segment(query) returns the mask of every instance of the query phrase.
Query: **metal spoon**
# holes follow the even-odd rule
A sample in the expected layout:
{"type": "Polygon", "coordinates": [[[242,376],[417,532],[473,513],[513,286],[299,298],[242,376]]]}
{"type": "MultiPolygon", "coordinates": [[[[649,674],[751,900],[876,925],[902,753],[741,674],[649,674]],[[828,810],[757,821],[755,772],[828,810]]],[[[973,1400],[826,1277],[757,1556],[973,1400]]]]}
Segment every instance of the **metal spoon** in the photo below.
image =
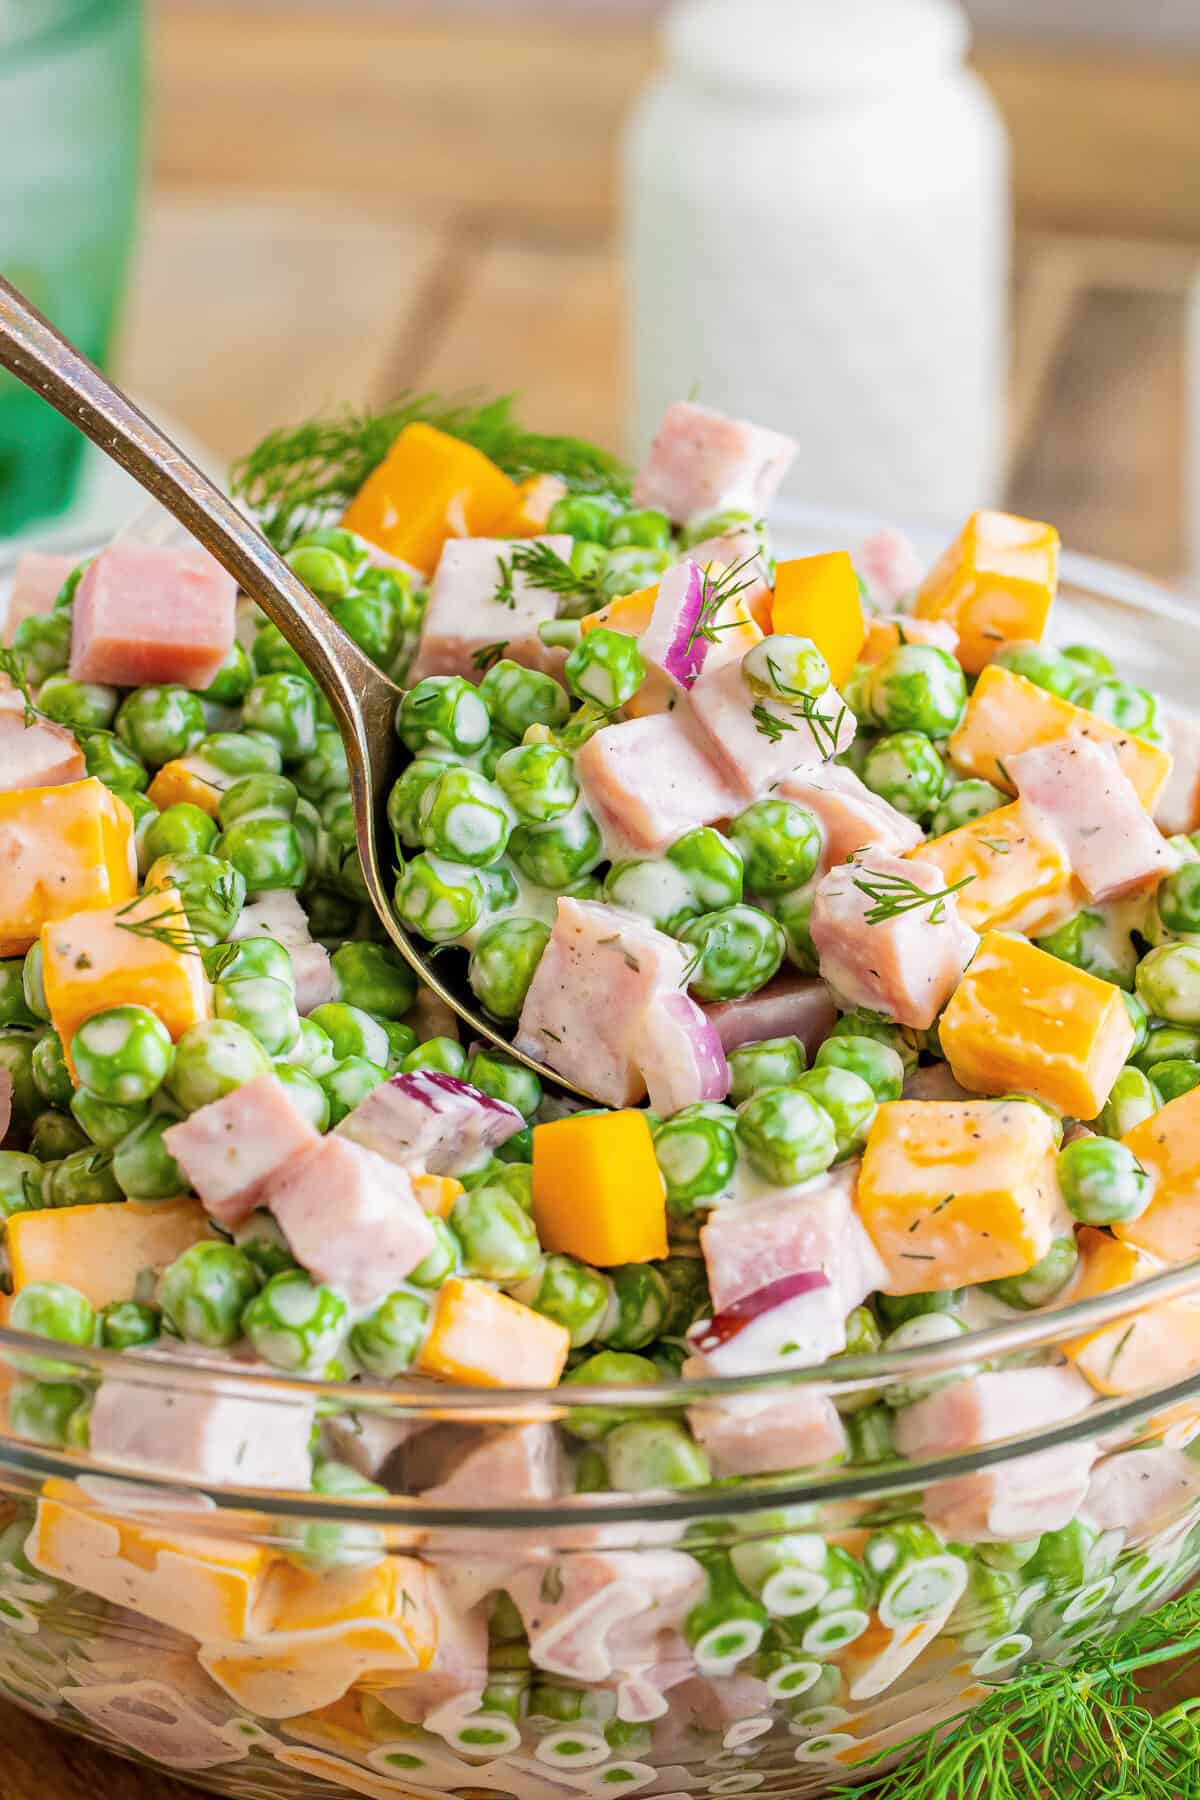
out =
{"type": "Polygon", "coordinates": [[[0,364],[67,418],[158,501],[223,565],[298,653],[330,703],[347,752],[359,853],[370,902],[393,943],[425,984],[469,1026],[557,1088],[582,1094],[545,1066],[519,1052],[463,991],[444,982],[394,917],[377,846],[390,840],[382,815],[398,751],[393,722],[401,692],[337,624],[255,526],[184,453],[8,282],[0,278],[0,364]]]}

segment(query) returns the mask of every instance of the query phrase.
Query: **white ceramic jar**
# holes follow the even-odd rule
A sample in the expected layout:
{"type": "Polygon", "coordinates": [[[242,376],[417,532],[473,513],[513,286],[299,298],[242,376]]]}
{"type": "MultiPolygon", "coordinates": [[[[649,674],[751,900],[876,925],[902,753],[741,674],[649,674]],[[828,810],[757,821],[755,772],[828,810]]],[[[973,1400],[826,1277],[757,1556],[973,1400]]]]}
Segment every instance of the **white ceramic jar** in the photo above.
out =
{"type": "Polygon", "coordinates": [[[632,382],[630,437],[640,453],[667,403],[688,395],[794,434],[801,448],[785,491],[799,498],[951,523],[1000,494],[1006,370],[1010,219],[1006,138],[986,90],[964,66],[967,24],[955,0],[682,0],[664,24],[666,71],[644,94],[630,124],[625,153],[625,216],[632,382]]]}

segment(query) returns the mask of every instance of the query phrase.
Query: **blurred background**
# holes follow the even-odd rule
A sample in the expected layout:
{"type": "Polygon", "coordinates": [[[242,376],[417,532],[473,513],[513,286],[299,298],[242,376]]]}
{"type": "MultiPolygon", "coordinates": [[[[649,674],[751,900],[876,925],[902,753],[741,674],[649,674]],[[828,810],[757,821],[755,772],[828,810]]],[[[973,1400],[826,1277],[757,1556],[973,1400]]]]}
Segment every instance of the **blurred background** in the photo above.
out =
{"type": "MultiPolygon", "coordinates": [[[[0,0],[0,266],[220,467],[273,426],[339,407],[379,404],[407,387],[521,392],[527,422],[636,448],[662,399],[688,390],[796,433],[803,445],[793,496],[940,519],[992,498],[1057,523],[1070,544],[1179,580],[1200,559],[1200,0],[822,0],[710,0],[676,9],[636,0],[146,0],[146,104],[141,103],[136,0],[0,0]],[[962,65],[965,14],[973,29],[968,74],[962,65]]],[[[66,497],[71,453],[57,426],[0,388],[0,527],[10,532],[66,497]]],[[[93,470],[75,507],[111,504],[93,470]]]]}

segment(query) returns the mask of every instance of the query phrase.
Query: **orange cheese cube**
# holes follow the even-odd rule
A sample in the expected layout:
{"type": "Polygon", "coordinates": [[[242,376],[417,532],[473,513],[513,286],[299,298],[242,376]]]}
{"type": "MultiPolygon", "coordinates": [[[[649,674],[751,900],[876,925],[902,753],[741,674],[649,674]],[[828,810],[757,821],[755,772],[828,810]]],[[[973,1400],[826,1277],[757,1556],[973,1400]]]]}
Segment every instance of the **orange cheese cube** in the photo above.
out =
{"type": "Polygon", "coordinates": [[[209,1236],[207,1215],[197,1201],[183,1198],[171,1202],[85,1205],[18,1213],[10,1220],[6,1236],[14,1290],[42,1281],[67,1282],[84,1294],[96,1309],[130,1297],[143,1270],[160,1273],[191,1245],[209,1236]]]}
{"type": "Polygon", "coordinates": [[[412,1174],[411,1179],[414,1196],[427,1214],[435,1215],[444,1220],[448,1218],[458,1198],[464,1191],[463,1183],[450,1176],[418,1172],[412,1174]]]}
{"type": "Polygon", "coordinates": [[[602,627],[628,635],[639,636],[649,625],[658,593],[658,586],[654,585],[617,597],[602,608],[580,620],[581,635],[586,635],[598,628],[602,627]]]}
{"type": "Polygon", "coordinates": [[[1082,737],[1113,745],[1120,764],[1147,810],[1151,811],[1171,772],[1172,760],[1167,752],[1118,728],[1105,719],[1052,694],[1010,670],[993,665],[983,671],[968,702],[960,724],[948,742],[953,765],[963,775],[981,777],[1011,793],[1016,791],[1004,759],[1021,751],[1069,737],[1082,737]]]}
{"type": "Polygon", "coordinates": [[[191,1025],[209,1017],[209,988],[200,954],[130,928],[147,924],[152,931],[177,929],[188,942],[187,919],[177,893],[170,889],[148,893],[123,906],[76,913],[44,927],[41,934],[45,991],[53,1025],[67,1050],[78,1026],[96,1013],[118,1005],[135,1004],[153,1009],[175,1040],[191,1025]]]}
{"type": "Polygon", "coordinates": [[[0,791],[0,956],[23,954],[37,938],[45,924],[85,909],[108,907],[132,899],[137,885],[132,819],[128,808],[95,777],[70,784],[0,791]]]}
{"type": "Polygon", "coordinates": [[[959,1084],[975,1093],[1031,1093],[1066,1114],[1082,1119],[1093,1119],[1104,1104],[1115,1079],[1133,1047],[1134,1031],[1119,988],[1068,964],[1019,937],[989,931],[942,1015],[939,1032],[942,1049],[959,1084]]]}
{"type": "Polygon", "coordinates": [[[1139,1218],[1114,1223],[1112,1230],[1120,1239],[1168,1263],[1186,1262],[1200,1255],[1200,1088],[1186,1091],[1132,1128],[1122,1139],[1152,1179],[1153,1197],[1139,1218]]]}
{"type": "Polygon", "coordinates": [[[452,1277],[437,1292],[430,1331],[418,1359],[418,1368],[425,1374],[473,1386],[530,1388],[557,1386],[570,1348],[570,1334],[560,1325],[480,1281],[452,1277]]]}
{"type": "MultiPolygon", "coordinates": [[[[1098,1392],[1105,1395],[1124,1395],[1182,1380],[1200,1369],[1200,1296],[1182,1296],[1176,1300],[1160,1301],[1062,1345],[1065,1354],[1098,1392]]],[[[1167,1265],[1156,1257],[1087,1226],[1076,1235],[1080,1258],[1071,1286],[1061,1298],[1062,1303],[1072,1303],[1129,1287],[1165,1271],[1167,1265]]]]}
{"type": "Polygon", "coordinates": [[[544,1249],[570,1254],[596,1266],[612,1266],[663,1258],[667,1253],[665,1194],[646,1117],[639,1111],[631,1110],[603,1114],[583,1113],[536,1126],[533,1133],[533,1213],[544,1249]]]}
{"type": "Polygon", "coordinates": [[[863,664],[873,665],[902,644],[931,644],[954,653],[956,635],[952,628],[939,621],[924,621],[905,614],[901,619],[894,615],[873,615],[866,619],[866,636],[858,661],[863,664]]]}
{"type": "Polygon", "coordinates": [[[857,1185],[856,1210],[887,1269],[885,1292],[898,1295],[939,1291],[1024,1273],[1050,1249],[1059,1202],[1055,1178],[1057,1146],[1053,1122],[1042,1109],[1022,1101],[900,1101],[882,1104],[868,1138],[857,1185]]]}
{"type": "Polygon", "coordinates": [[[918,617],[947,620],[959,633],[958,660],[969,674],[981,671],[1005,642],[1042,639],[1057,588],[1060,539],[1054,527],[1006,513],[983,511],[973,515],[919,587],[914,608],[918,617]]]}
{"type": "Polygon", "coordinates": [[[517,485],[515,509],[505,521],[498,535],[507,536],[523,536],[536,535],[546,530],[550,514],[556,504],[568,494],[567,484],[559,477],[547,474],[531,476],[517,485]]]}
{"type": "Polygon", "coordinates": [[[842,685],[862,652],[867,630],[857,575],[848,552],[842,551],[784,561],[777,565],[771,615],[772,632],[809,637],[823,654],[834,686],[842,685]]]}
{"type": "Polygon", "coordinates": [[[976,930],[1009,929],[1031,934],[1052,930],[1077,911],[1084,898],[1074,881],[1065,849],[1058,836],[1043,829],[1038,812],[1019,801],[982,816],[940,837],[928,840],[906,854],[939,867],[948,886],[970,877],[969,884],[957,896],[959,918],[976,930]]]}
{"type": "Polygon", "coordinates": [[[519,500],[517,486],[478,449],[429,425],[414,422],[401,432],[383,461],[368,478],[343,515],[342,525],[429,575],[434,573],[446,538],[496,535],[516,510],[519,500]]]}
{"type": "Polygon", "coordinates": [[[222,790],[218,785],[203,778],[194,767],[189,767],[189,759],[175,759],[161,765],[147,789],[147,798],[161,811],[174,804],[186,802],[194,805],[205,811],[211,817],[216,818],[222,790]]]}

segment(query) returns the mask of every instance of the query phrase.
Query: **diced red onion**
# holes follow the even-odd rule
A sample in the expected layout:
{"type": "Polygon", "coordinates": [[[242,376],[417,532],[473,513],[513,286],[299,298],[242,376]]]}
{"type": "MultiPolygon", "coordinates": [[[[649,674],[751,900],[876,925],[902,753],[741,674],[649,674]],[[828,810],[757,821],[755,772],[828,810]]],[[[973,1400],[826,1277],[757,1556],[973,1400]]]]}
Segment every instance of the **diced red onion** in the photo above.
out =
{"type": "Polygon", "coordinates": [[[665,575],[660,584],[651,631],[655,639],[665,632],[666,641],[659,660],[665,673],[685,688],[692,687],[703,668],[710,643],[698,630],[703,610],[705,586],[702,572],[696,563],[688,561],[665,575]],[[676,589],[681,586],[683,591],[676,596],[676,589]]]}
{"type": "Polygon", "coordinates": [[[778,1279],[764,1287],[742,1297],[708,1321],[693,1328],[687,1339],[689,1346],[701,1353],[708,1353],[727,1342],[757,1318],[795,1298],[831,1286],[829,1278],[823,1271],[815,1270],[798,1272],[778,1279]]]}

